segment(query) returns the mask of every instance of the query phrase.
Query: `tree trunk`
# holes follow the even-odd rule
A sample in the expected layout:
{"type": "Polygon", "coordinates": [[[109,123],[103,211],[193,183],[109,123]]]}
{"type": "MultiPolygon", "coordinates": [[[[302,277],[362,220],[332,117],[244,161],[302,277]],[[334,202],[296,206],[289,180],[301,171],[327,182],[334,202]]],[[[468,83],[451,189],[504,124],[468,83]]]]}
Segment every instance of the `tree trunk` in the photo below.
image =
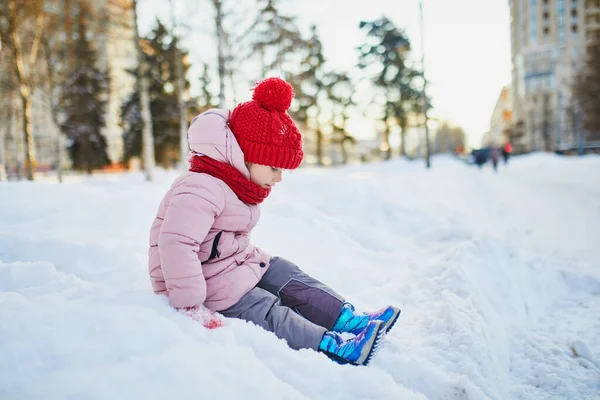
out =
{"type": "Polygon", "coordinates": [[[16,0],[10,0],[8,6],[9,10],[8,17],[8,39],[12,52],[14,63],[14,67],[19,84],[23,113],[23,130],[25,158],[25,169],[27,180],[33,180],[33,170],[35,161],[33,140],[31,122],[31,116],[32,98],[35,87],[35,82],[34,75],[37,70],[36,65],[41,38],[44,25],[43,2],[39,0],[34,3],[29,3],[35,8],[35,33],[32,42],[28,60],[29,71],[26,71],[25,63],[25,59],[18,35],[20,25],[18,21],[18,8],[16,0]]]}
{"type": "Polygon", "coordinates": [[[323,165],[322,154],[323,149],[322,148],[323,136],[322,132],[320,128],[317,128],[316,133],[316,151],[317,165],[321,166],[323,165]]]}
{"type": "Polygon", "coordinates": [[[400,157],[406,157],[406,144],[405,146],[406,140],[406,129],[403,127],[400,134],[401,136],[400,153],[400,157]]]}
{"type": "Polygon", "coordinates": [[[391,149],[389,143],[389,127],[386,121],[385,125],[385,129],[382,135],[382,141],[381,148],[384,154],[384,159],[389,160],[387,159],[391,159],[391,149]]]}
{"type": "Polygon", "coordinates": [[[142,150],[143,166],[147,182],[152,180],[152,171],[155,164],[154,147],[153,134],[152,117],[150,107],[149,87],[147,75],[148,68],[144,59],[144,55],[141,46],[138,27],[137,17],[137,0],[133,1],[135,25],[135,35],[137,54],[139,69],[139,77],[140,103],[142,123],[142,150]]]}
{"type": "Polygon", "coordinates": [[[215,8],[216,16],[215,23],[216,21],[216,27],[218,59],[219,90],[219,108],[225,108],[225,81],[226,77],[225,56],[225,46],[226,42],[225,37],[225,33],[223,29],[223,23],[222,0],[213,0],[213,4],[215,8]]]}
{"type": "Polygon", "coordinates": [[[342,122],[340,128],[340,132],[342,136],[340,144],[340,148],[342,156],[342,164],[345,165],[348,163],[348,157],[349,159],[348,151],[346,145],[347,142],[352,143],[352,138],[348,134],[346,130],[347,123],[347,119],[346,112],[347,105],[345,105],[341,113],[342,117],[342,122]]]}
{"type": "MultiPolygon", "coordinates": [[[[57,178],[60,184],[63,182],[63,177],[62,162],[64,155],[64,151],[63,147],[59,120],[58,113],[58,105],[52,97],[51,102],[51,112],[52,120],[57,130],[56,147],[56,158],[57,178]]],[[[54,78],[52,72],[50,72],[49,75],[51,83],[50,82],[51,87],[50,91],[51,97],[55,95],[53,86],[54,84],[53,80],[54,78]]]]}
{"type": "Polygon", "coordinates": [[[64,26],[66,37],[67,61],[67,67],[68,71],[73,71],[73,64],[74,60],[72,40],[72,22],[71,18],[72,6],[72,0],[64,0],[64,26]]]}
{"type": "Polygon", "coordinates": [[[57,149],[57,176],[59,183],[63,183],[63,170],[62,161],[64,156],[64,152],[61,133],[59,130],[56,141],[57,149]]]}
{"type": "Polygon", "coordinates": [[[15,100],[11,95],[9,109],[9,127],[8,131],[13,133],[11,144],[12,144],[11,149],[12,155],[10,156],[14,158],[14,162],[15,176],[17,181],[21,181],[21,175],[19,161],[18,129],[17,118],[16,104],[15,100]]]}
{"type": "Polygon", "coordinates": [[[185,83],[181,55],[178,48],[179,42],[176,38],[176,34],[175,30],[176,26],[176,22],[174,6],[174,0],[170,1],[172,23],[171,32],[172,39],[175,45],[174,47],[175,67],[175,80],[177,101],[179,118],[180,153],[179,165],[180,169],[185,170],[187,166],[187,156],[189,149],[187,134],[187,112],[183,94],[185,83]]]}
{"type": "Polygon", "coordinates": [[[0,136],[0,181],[7,179],[6,174],[6,137],[10,132],[9,128],[10,126],[10,122],[4,134],[0,136]]]}
{"type": "Polygon", "coordinates": [[[93,167],[91,162],[92,156],[93,158],[92,151],[92,147],[90,142],[90,138],[87,136],[83,138],[81,143],[80,156],[81,156],[82,166],[85,165],[85,169],[88,175],[92,175],[93,167]]]}
{"type": "Polygon", "coordinates": [[[342,164],[345,165],[347,164],[348,160],[348,153],[346,147],[346,137],[344,136],[340,143],[340,149],[342,157],[342,164]]]}
{"type": "Polygon", "coordinates": [[[319,122],[321,113],[321,109],[317,105],[317,111],[315,119],[317,125],[316,134],[316,150],[317,166],[324,166],[323,159],[323,133],[319,122]]]}
{"type": "MultiPolygon", "coordinates": [[[[61,136],[62,134],[59,119],[59,103],[56,85],[57,78],[55,69],[50,58],[51,49],[47,40],[43,40],[43,44],[45,51],[45,56],[47,68],[47,80],[49,87],[50,107],[51,117],[57,131],[57,136],[55,144],[56,146],[56,160],[57,178],[59,183],[63,183],[63,173],[62,169],[63,151],[61,136]]],[[[66,5],[70,4],[70,0],[65,0],[65,13],[68,9],[66,5]]],[[[73,56],[68,56],[70,60],[73,56]]],[[[67,36],[70,37],[68,32],[67,36]]],[[[69,71],[71,70],[69,66],[69,71]]]]}
{"type": "Polygon", "coordinates": [[[142,60],[142,64],[140,80],[140,100],[142,124],[143,124],[142,132],[143,154],[143,164],[147,182],[148,181],[152,181],[152,171],[155,165],[153,133],[152,118],[150,108],[149,87],[148,80],[146,76],[147,72],[146,64],[142,60]]]}
{"type": "Polygon", "coordinates": [[[179,115],[180,147],[180,158],[179,163],[182,170],[187,168],[187,156],[189,149],[187,134],[187,126],[186,107],[183,95],[184,82],[183,71],[181,60],[178,50],[175,51],[176,59],[176,84],[177,100],[179,115]]]}
{"type": "Polygon", "coordinates": [[[32,99],[30,94],[26,95],[25,96],[22,91],[21,98],[23,111],[22,115],[23,131],[24,142],[25,170],[26,178],[31,181],[34,179],[33,172],[35,162],[34,149],[31,120],[32,99]]]}

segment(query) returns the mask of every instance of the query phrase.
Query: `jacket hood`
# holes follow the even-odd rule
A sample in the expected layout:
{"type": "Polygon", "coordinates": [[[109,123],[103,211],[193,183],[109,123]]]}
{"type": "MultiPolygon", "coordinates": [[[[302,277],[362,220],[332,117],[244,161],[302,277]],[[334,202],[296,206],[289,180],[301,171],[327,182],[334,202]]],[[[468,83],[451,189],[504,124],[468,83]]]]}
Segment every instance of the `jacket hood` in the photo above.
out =
{"type": "Polygon", "coordinates": [[[215,160],[227,163],[231,165],[241,172],[247,178],[249,178],[249,172],[244,162],[244,155],[233,133],[229,127],[231,112],[226,109],[210,109],[200,114],[193,119],[188,130],[188,142],[191,150],[190,157],[196,153],[207,156],[215,160]]]}

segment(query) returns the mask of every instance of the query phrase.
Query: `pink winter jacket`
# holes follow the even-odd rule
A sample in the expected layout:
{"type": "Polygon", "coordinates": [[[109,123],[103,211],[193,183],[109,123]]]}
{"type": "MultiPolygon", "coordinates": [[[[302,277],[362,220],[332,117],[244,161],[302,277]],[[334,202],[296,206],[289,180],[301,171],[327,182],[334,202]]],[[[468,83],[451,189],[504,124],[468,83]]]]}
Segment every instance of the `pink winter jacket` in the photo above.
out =
{"type": "MultiPolygon", "coordinates": [[[[154,292],[167,295],[172,306],[178,308],[202,305],[213,311],[223,310],[231,306],[256,285],[269,266],[270,255],[250,244],[250,233],[260,217],[260,206],[243,203],[223,181],[207,174],[186,172],[176,179],[162,201],[150,231],[149,270],[154,292]]],[[[188,132],[188,141],[192,150],[218,160],[231,164],[248,178],[249,172],[244,163],[244,156],[228,125],[230,111],[214,109],[199,115],[193,120],[188,132]]]]}

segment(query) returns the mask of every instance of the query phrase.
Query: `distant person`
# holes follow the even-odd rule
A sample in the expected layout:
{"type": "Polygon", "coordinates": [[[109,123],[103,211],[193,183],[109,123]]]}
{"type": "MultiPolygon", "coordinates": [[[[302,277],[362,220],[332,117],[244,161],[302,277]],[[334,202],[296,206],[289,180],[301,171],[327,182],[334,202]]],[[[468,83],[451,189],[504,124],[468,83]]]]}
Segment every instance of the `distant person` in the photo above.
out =
{"type": "Polygon", "coordinates": [[[472,151],[472,155],[474,159],[474,162],[478,167],[480,170],[487,161],[487,154],[485,150],[486,149],[478,149],[472,151]]]}
{"type": "Polygon", "coordinates": [[[504,161],[505,166],[508,162],[508,160],[512,152],[512,146],[509,141],[503,146],[502,150],[502,154],[504,161]]]}
{"type": "Polygon", "coordinates": [[[495,146],[490,149],[490,159],[494,170],[496,173],[498,169],[498,165],[500,157],[500,153],[499,149],[495,146]]]}
{"type": "Polygon", "coordinates": [[[314,349],[343,364],[366,365],[372,359],[384,336],[394,325],[400,314],[399,308],[389,306],[372,313],[360,313],[336,291],[305,273],[293,263],[281,257],[274,257],[250,243],[250,233],[257,223],[260,215],[259,205],[270,193],[273,186],[282,181],[282,169],[296,169],[303,159],[302,139],[299,130],[287,112],[293,97],[292,86],[280,78],[269,78],[257,83],[250,101],[239,104],[234,110],[211,109],[195,117],[188,130],[190,170],[177,178],[162,200],[150,232],[149,271],[155,293],[167,295],[171,306],[186,312],[202,311],[203,307],[223,315],[252,322],[285,340],[292,349],[314,349]]]}

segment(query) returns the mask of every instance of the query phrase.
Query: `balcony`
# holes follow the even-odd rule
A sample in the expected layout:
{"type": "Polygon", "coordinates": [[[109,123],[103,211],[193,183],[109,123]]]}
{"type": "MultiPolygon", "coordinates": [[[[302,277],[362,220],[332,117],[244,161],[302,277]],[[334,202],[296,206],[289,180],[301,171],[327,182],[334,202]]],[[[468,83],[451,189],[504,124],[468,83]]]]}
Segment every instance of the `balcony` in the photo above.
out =
{"type": "Polygon", "coordinates": [[[600,7],[587,7],[585,10],[585,15],[587,16],[591,15],[595,15],[600,14],[600,7]]]}

